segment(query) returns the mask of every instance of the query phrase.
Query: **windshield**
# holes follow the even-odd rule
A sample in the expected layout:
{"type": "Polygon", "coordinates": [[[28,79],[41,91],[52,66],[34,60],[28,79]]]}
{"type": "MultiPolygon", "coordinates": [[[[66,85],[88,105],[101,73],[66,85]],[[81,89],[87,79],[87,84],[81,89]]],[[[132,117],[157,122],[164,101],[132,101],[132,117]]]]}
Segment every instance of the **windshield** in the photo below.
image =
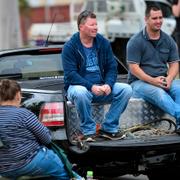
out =
{"type": "Polygon", "coordinates": [[[61,56],[58,54],[47,54],[45,55],[17,55],[2,57],[0,60],[0,76],[4,77],[8,76],[17,74],[21,74],[22,76],[21,78],[25,80],[26,79],[36,79],[51,78],[55,78],[63,75],[63,69],[62,65],[61,56]]]}

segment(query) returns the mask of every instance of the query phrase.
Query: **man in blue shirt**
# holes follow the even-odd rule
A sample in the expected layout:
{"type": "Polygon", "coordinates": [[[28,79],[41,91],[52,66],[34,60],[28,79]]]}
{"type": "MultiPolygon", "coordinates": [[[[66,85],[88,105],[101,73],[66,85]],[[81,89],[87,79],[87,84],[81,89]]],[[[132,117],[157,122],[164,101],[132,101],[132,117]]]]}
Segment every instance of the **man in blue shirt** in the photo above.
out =
{"type": "Polygon", "coordinates": [[[119,117],[126,107],[129,99],[131,97],[132,91],[131,86],[127,84],[121,83],[116,83],[117,73],[117,63],[114,57],[111,46],[108,40],[101,35],[97,33],[97,23],[96,16],[93,12],[85,10],[78,17],[77,21],[79,32],[75,33],[67,43],[65,43],[62,54],[64,73],[65,90],[67,91],[67,98],[74,103],[77,109],[81,122],[80,126],[83,135],[82,137],[83,141],[88,139],[93,140],[96,135],[96,122],[92,119],[91,108],[91,102],[112,102],[109,112],[106,114],[104,122],[102,123],[100,132],[102,135],[105,134],[112,137],[118,137],[123,135],[118,131],[119,127],[119,117]]]}
{"type": "Polygon", "coordinates": [[[179,58],[177,46],[173,39],[171,37],[161,30],[161,28],[163,21],[163,16],[162,11],[159,7],[155,6],[148,6],[145,13],[145,19],[146,25],[144,29],[138,33],[133,36],[129,41],[127,45],[127,61],[129,65],[129,75],[128,80],[131,85],[133,89],[133,96],[140,97],[149,102],[157,106],[164,111],[170,114],[176,118],[177,128],[177,133],[180,133],[180,80],[175,80],[178,73],[179,64],[179,58]]]}

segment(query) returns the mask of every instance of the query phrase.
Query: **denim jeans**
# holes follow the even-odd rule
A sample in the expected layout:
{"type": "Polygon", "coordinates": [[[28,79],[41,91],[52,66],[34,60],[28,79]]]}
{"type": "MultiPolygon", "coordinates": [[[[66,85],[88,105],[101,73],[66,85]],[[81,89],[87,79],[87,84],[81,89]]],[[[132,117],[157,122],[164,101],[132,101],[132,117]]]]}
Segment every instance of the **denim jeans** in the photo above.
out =
{"type": "Polygon", "coordinates": [[[137,80],[130,85],[132,85],[133,93],[133,97],[143,98],[145,100],[158,107],[165,112],[168,113],[176,118],[176,123],[179,127],[180,123],[180,80],[174,80],[169,90],[167,90],[167,91],[159,87],[152,85],[140,80],[137,80]]]}
{"type": "Polygon", "coordinates": [[[70,101],[74,103],[76,107],[80,117],[81,123],[81,130],[84,135],[96,134],[96,124],[95,122],[92,118],[92,110],[91,103],[94,102],[101,102],[99,103],[111,102],[110,110],[106,113],[105,118],[100,128],[107,132],[114,133],[118,132],[119,126],[119,119],[121,114],[125,109],[130,98],[132,94],[132,89],[130,85],[123,83],[115,83],[112,89],[112,93],[107,96],[97,96],[93,94],[93,93],[89,91],[83,86],[77,85],[73,85],[69,86],[67,93],[67,96],[70,101]]]}
{"type": "MultiPolygon", "coordinates": [[[[70,179],[64,167],[64,165],[57,155],[51,150],[45,147],[42,147],[37,154],[32,160],[29,164],[22,168],[17,170],[2,174],[2,176],[7,177],[13,180],[14,180],[21,176],[50,176],[52,180],[68,180],[70,179]]],[[[80,175],[78,180],[82,179],[81,178],[80,175]]]]}

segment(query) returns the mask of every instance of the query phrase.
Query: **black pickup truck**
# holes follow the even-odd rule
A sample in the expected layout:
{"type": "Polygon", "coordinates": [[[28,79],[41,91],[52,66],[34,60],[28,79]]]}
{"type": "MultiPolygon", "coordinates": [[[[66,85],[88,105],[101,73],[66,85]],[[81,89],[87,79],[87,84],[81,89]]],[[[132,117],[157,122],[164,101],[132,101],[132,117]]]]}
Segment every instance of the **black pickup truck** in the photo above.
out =
{"type": "MultiPolygon", "coordinates": [[[[131,98],[127,107],[120,119],[120,125],[124,132],[124,138],[120,140],[109,140],[101,138],[94,142],[77,141],[75,137],[79,134],[79,119],[74,105],[64,97],[63,71],[61,55],[62,46],[52,46],[50,47],[40,47],[0,51],[0,79],[7,78],[17,80],[22,88],[22,106],[27,108],[36,114],[40,121],[51,130],[53,138],[64,150],[72,163],[76,164],[75,168],[80,174],[84,176],[86,171],[90,169],[94,171],[94,175],[99,179],[103,179],[103,177],[115,177],[127,174],[131,174],[135,175],[144,174],[148,176],[150,180],[155,179],[170,179],[175,176],[180,176],[178,171],[180,167],[180,136],[174,133],[175,127],[174,118],[149,104],[141,99],[135,99],[131,98]]],[[[105,110],[106,112],[110,104],[92,104],[94,118],[96,119],[97,127],[101,124],[105,110]]],[[[127,73],[121,63],[117,60],[119,62],[118,69],[119,72],[117,81],[126,82],[127,73]]]]}

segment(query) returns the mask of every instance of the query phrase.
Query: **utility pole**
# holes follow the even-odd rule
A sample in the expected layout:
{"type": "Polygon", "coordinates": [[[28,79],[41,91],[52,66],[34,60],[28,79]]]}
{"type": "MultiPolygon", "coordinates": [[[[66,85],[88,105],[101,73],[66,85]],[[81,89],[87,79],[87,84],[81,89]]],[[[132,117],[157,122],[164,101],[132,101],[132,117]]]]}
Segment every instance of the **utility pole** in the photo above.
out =
{"type": "Polygon", "coordinates": [[[5,49],[10,49],[17,48],[22,46],[21,32],[20,23],[19,11],[18,4],[18,0],[0,0],[0,50],[5,49]]]}

